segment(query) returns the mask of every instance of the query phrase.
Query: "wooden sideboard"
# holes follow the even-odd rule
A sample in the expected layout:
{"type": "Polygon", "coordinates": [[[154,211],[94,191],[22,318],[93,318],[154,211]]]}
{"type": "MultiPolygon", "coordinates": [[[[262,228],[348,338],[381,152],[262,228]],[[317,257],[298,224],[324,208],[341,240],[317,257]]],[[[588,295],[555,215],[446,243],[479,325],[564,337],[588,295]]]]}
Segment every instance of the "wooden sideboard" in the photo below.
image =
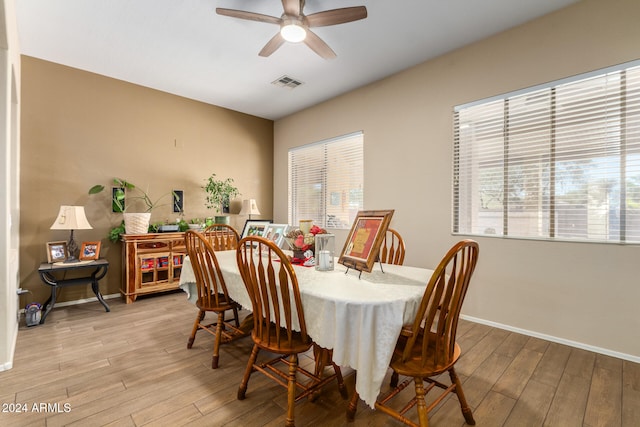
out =
{"type": "Polygon", "coordinates": [[[124,247],[122,253],[122,277],[121,292],[125,299],[127,304],[134,302],[139,295],[150,294],[178,289],[183,260],[186,253],[183,232],[173,232],[169,233],[125,234],[121,236],[124,247]]]}

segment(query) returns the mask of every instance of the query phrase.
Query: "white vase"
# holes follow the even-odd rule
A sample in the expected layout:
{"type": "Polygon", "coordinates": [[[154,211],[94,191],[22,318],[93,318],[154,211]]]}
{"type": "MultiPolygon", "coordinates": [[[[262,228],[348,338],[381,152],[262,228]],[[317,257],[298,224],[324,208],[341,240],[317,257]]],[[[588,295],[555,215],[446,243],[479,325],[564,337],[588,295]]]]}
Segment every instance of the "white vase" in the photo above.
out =
{"type": "Polygon", "coordinates": [[[147,212],[143,213],[125,213],[123,214],[125,226],[125,234],[147,234],[149,226],[151,214],[152,213],[147,212]]]}

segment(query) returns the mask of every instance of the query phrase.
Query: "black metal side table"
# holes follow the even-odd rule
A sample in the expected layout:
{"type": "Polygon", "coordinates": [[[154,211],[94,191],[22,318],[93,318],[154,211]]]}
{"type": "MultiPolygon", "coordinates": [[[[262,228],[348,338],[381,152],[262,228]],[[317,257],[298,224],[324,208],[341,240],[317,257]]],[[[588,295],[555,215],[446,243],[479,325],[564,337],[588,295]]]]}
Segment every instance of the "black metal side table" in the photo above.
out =
{"type": "Polygon", "coordinates": [[[107,312],[111,311],[100,292],[98,283],[107,273],[109,262],[104,259],[99,259],[88,262],[64,263],[42,263],[38,269],[38,272],[43,282],[51,287],[51,294],[44,305],[45,311],[41,317],[40,324],[44,324],[46,317],[53,308],[55,304],[56,300],[57,289],[69,286],[84,285],[91,284],[92,289],[98,300],[104,307],[107,312]],[[66,279],[64,277],[68,271],[93,268],[93,270],[89,275],[66,279]],[[56,273],[65,273],[63,277],[58,279],[56,273]]]}

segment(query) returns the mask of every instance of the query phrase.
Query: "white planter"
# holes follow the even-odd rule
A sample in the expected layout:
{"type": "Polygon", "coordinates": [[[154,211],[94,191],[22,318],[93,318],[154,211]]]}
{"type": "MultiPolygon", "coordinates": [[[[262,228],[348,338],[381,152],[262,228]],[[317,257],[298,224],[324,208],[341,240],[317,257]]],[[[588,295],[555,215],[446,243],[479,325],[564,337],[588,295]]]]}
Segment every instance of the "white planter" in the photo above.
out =
{"type": "Polygon", "coordinates": [[[124,213],[125,233],[128,234],[147,234],[149,226],[150,221],[151,213],[124,213]]]}

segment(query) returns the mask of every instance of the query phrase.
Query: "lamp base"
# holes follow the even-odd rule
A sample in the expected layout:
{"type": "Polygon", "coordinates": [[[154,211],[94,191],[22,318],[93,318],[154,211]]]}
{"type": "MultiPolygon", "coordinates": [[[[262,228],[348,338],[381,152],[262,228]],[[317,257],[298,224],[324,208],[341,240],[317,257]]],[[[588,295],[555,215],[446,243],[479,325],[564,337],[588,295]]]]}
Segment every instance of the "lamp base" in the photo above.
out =
{"type": "Polygon", "coordinates": [[[74,262],[78,261],[77,256],[78,251],[78,247],[74,239],[74,230],[71,230],[70,236],[69,240],[67,244],[68,255],[67,260],[64,261],[66,262],[74,262]]]}

